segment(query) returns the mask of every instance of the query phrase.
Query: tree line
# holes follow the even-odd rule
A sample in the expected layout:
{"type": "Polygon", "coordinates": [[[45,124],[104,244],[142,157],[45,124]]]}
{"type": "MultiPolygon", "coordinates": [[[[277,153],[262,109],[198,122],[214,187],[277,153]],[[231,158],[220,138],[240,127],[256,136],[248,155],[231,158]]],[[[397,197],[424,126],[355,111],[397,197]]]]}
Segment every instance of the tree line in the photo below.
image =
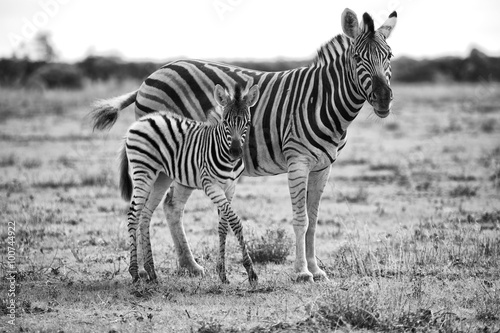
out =
{"type": "MultiPolygon", "coordinates": [[[[91,55],[76,63],[69,63],[13,57],[0,59],[0,85],[8,87],[30,87],[48,89],[55,88],[78,89],[83,87],[86,82],[130,79],[143,80],[166,62],[136,62],[126,61],[118,57],[100,56],[91,55]]],[[[419,60],[406,57],[395,58],[391,63],[393,76],[392,82],[471,82],[500,81],[500,57],[491,57],[474,48],[467,57],[447,57],[419,60]]],[[[251,69],[269,71],[280,71],[307,65],[312,60],[272,60],[268,61],[231,61],[232,64],[251,69]]]]}

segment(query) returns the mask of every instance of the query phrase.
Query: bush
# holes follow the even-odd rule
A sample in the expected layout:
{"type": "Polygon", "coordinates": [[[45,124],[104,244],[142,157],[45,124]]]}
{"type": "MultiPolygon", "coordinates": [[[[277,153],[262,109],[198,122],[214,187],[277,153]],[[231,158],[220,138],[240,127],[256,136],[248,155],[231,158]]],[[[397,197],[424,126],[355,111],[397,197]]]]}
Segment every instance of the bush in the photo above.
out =
{"type": "Polygon", "coordinates": [[[47,64],[39,68],[32,74],[28,80],[28,85],[39,88],[55,88],[78,89],[82,88],[83,84],[83,75],[80,69],[74,65],[66,64],[58,64],[55,63],[51,64],[47,64]]]}
{"type": "Polygon", "coordinates": [[[286,257],[290,254],[293,242],[287,237],[286,231],[283,229],[272,230],[268,229],[262,237],[258,238],[254,238],[249,241],[248,246],[249,253],[252,259],[256,263],[272,263],[281,264],[286,261],[286,257]]]}
{"type": "Polygon", "coordinates": [[[476,196],[478,188],[465,185],[458,185],[458,186],[452,189],[449,193],[450,196],[455,198],[458,197],[469,197],[476,196]]]}

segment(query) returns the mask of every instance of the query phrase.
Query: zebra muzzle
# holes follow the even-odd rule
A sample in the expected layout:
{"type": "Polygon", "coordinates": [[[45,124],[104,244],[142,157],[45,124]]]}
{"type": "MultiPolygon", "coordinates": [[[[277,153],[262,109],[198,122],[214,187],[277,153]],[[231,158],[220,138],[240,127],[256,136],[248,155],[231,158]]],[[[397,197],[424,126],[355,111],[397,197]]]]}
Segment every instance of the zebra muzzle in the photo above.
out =
{"type": "Polygon", "coordinates": [[[241,158],[243,152],[240,140],[235,140],[234,138],[231,142],[231,145],[229,151],[230,159],[231,157],[232,161],[235,161],[241,158]]]}
{"type": "Polygon", "coordinates": [[[384,84],[383,85],[375,84],[373,88],[372,92],[369,97],[369,103],[373,106],[375,114],[383,119],[389,115],[392,105],[393,96],[392,89],[388,85],[384,84]]]}

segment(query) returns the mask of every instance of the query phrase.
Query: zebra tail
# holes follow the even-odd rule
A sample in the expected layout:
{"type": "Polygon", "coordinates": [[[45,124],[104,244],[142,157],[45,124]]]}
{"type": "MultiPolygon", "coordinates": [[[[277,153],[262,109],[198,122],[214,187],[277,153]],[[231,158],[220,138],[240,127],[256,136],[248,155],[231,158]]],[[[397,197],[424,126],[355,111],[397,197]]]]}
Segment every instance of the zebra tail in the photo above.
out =
{"type": "Polygon", "coordinates": [[[123,146],[120,152],[120,173],[119,186],[121,193],[122,198],[126,201],[130,201],[132,195],[133,187],[132,180],[129,173],[129,166],[128,159],[126,151],[125,140],[123,146]]]}
{"type": "Polygon", "coordinates": [[[92,105],[92,110],[90,113],[90,117],[92,118],[93,126],[93,130],[101,130],[110,129],[114,124],[118,118],[118,112],[135,102],[138,90],[113,98],[105,100],[101,100],[95,101],[92,105]]]}

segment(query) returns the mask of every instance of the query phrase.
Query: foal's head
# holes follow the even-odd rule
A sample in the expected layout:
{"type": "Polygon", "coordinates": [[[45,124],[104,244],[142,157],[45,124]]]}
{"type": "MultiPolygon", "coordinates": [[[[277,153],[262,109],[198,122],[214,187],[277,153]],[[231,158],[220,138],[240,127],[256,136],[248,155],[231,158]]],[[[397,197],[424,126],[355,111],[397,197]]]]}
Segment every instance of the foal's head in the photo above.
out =
{"type": "Polygon", "coordinates": [[[244,144],[248,128],[251,122],[250,107],[254,106],[257,102],[259,97],[259,87],[256,85],[252,86],[246,93],[242,93],[240,85],[236,84],[233,95],[219,85],[215,86],[214,95],[215,101],[223,109],[222,118],[222,125],[224,129],[226,143],[229,148],[229,156],[232,161],[235,161],[242,157],[242,145],[244,144]]]}

